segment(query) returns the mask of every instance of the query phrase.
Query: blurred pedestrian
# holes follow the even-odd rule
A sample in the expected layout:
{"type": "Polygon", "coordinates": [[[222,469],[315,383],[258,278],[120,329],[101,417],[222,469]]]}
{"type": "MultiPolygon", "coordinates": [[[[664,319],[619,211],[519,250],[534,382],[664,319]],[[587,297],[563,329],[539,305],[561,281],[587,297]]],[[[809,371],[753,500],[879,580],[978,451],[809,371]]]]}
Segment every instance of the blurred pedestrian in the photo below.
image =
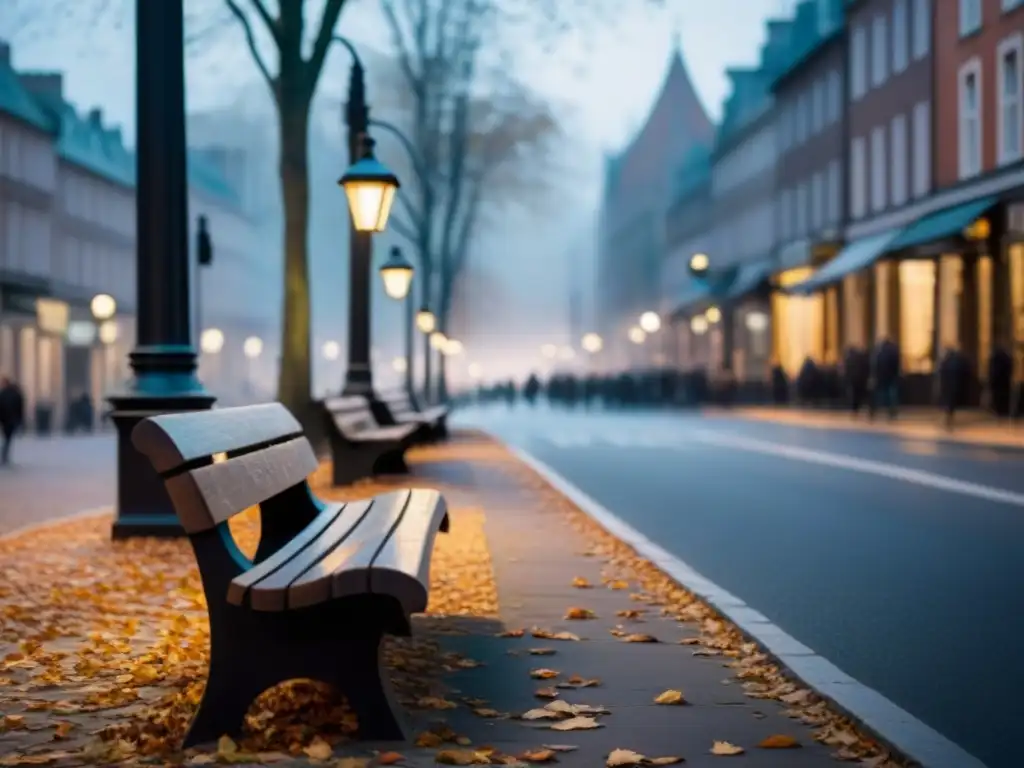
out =
{"type": "Polygon", "coordinates": [[[531,373],[523,389],[523,395],[529,406],[535,405],[536,400],[540,392],[541,384],[539,379],[536,374],[531,373]]]}
{"type": "Polygon", "coordinates": [[[24,398],[20,387],[6,376],[0,376],[0,436],[2,440],[0,447],[0,464],[7,465],[10,461],[11,446],[15,433],[24,425],[24,398]]]}
{"type": "Polygon", "coordinates": [[[952,430],[956,411],[966,404],[970,386],[971,368],[968,358],[959,350],[954,347],[948,346],[939,365],[939,376],[941,399],[944,410],[944,416],[946,428],[952,430]]]}
{"type": "Polygon", "coordinates": [[[853,415],[858,415],[862,407],[867,406],[868,402],[870,378],[870,363],[866,351],[854,346],[850,346],[845,354],[843,368],[850,399],[850,404],[853,415]]]}
{"type": "Polygon", "coordinates": [[[988,382],[990,397],[990,405],[994,415],[1000,418],[1008,418],[1011,414],[1011,402],[1013,367],[1013,359],[1009,352],[1002,346],[997,346],[990,355],[988,369],[988,382]]]}
{"type": "Polygon", "coordinates": [[[899,388],[901,372],[900,365],[900,353],[898,345],[887,337],[881,340],[876,348],[874,364],[874,390],[869,415],[873,416],[875,408],[883,406],[887,409],[890,420],[895,420],[898,414],[899,402],[899,388]]]}

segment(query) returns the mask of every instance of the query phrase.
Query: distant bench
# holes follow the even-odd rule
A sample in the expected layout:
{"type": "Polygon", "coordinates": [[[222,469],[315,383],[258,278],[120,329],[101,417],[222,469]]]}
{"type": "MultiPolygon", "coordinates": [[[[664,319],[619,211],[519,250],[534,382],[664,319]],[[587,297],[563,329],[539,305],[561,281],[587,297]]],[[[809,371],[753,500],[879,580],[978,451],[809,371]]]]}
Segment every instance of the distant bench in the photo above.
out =
{"type": "Polygon", "coordinates": [[[396,389],[382,392],[379,399],[385,406],[396,424],[413,424],[422,429],[424,436],[430,439],[441,439],[447,435],[447,420],[450,410],[447,406],[436,406],[423,409],[418,409],[406,389],[396,389]]]}
{"type": "Polygon", "coordinates": [[[277,403],[145,418],[134,428],[132,442],[163,478],[181,524],[191,539],[207,602],[211,631],[210,669],[205,693],[185,739],[184,748],[241,733],[246,710],[261,692],[288,679],[310,678],[333,684],[355,710],[362,739],[395,740],[407,737],[378,657],[383,635],[410,635],[410,616],[427,608],[431,556],[436,532],[449,530],[445,500],[434,490],[405,490],[349,503],[325,503],[312,494],[306,479],[319,463],[298,422],[284,406],[277,403]],[[251,562],[237,548],[226,522],[237,513],[259,504],[261,541],[251,562]]]}
{"type": "Polygon", "coordinates": [[[332,482],[336,485],[346,485],[363,478],[382,473],[403,473],[408,471],[403,454],[415,441],[419,424],[407,423],[381,427],[374,418],[368,399],[361,396],[341,396],[326,399],[323,404],[326,412],[329,440],[333,463],[332,482]]]}

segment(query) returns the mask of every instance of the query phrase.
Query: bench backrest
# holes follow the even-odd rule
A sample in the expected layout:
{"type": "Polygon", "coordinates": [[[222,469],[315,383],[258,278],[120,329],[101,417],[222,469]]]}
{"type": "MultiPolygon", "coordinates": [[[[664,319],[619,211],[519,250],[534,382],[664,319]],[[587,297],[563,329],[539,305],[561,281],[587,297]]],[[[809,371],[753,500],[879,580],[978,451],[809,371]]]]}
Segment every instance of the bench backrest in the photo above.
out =
{"type": "Polygon", "coordinates": [[[344,435],[354,436],[362,432],[376,429],[378,425],[373,415],[368,399],[360,396],[340,396],[324,400],[324,406],[331,417],[337,429],[344,435]]]}
{"type": "Polygon", "coordinates": [[[408,392],[403,389],[401,390],[392,390],[381,394],[380,398],[385,404],[392,415],[398,417],[404,415],[417,413],[409,396],[408,392]]]}
{"type": "Polygon", "coordinates": [[[132,444],[147,458],[162,477],[184,530],[191,534],[207,530],[305,480],[318,467],[317,459],[298,422],[285,406],[277,403],[163,415],[141,420],[132,431],[132,444]]]}

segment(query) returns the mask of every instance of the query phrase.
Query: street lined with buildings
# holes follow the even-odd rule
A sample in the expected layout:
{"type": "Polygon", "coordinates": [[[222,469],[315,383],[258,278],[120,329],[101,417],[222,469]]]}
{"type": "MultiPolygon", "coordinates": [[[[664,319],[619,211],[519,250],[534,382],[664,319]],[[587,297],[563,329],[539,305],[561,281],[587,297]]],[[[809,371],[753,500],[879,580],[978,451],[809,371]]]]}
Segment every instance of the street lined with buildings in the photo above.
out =
{"type": "Polygon", "coordinates": [[[819,430],[730,418],[658,413],[535,411],[497,408],[466,411],[459,422],[481,426],[528,453],[622,520],[853,677],[982,760],[990,768],[1015,768],[1016,699],[1024,682],[1024,670],[1010,652],[996,651],[1024,630],[1024,563],[1019,556],[1019,542],[1024,533],[1024,489],[1019,452],[901,438],[891,435],[819,430]]]}

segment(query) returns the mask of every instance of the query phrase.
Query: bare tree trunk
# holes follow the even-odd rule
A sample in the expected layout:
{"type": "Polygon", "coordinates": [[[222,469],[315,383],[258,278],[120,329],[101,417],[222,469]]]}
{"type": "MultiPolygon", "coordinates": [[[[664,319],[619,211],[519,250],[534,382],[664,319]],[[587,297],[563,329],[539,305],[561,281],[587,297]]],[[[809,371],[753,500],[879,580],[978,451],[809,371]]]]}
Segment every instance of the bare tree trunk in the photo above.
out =
{"type": "Polygon", "coordinates": [[[283,91],[280,97],[280,178],[284,217],[284,297],[281,359],[278,386],[278,397],[305,426],[311,422],[311,343],[310,339],[311,313],[308,274],[308,233],[309,211],[308,144],[309,101],[302,94],[283,91]]]}

